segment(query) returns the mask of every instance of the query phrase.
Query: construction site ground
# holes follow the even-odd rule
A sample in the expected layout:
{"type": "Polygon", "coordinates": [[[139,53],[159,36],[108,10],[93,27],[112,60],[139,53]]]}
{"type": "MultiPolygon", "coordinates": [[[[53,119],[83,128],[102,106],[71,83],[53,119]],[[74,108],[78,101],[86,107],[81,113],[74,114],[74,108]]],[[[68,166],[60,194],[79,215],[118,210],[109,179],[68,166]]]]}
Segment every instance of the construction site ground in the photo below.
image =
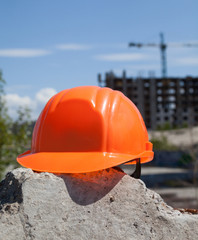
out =
{"type": "Polygon", "coordinates": [[[160,194],[167,204],[175,208],[187,208],[198,209],[198,189],[197,184],[193,182],[193,172],[189,170],[178,168],[173,168],[153,167],[142,167],[142,179],[148,187],[160,194]]]}
{"type": "Polygon", "coordinates": [[[198,127],[189,127],[185,128],[172,130],[160,131],[148,131],[149,137],[149,139],[156,138],[161,139],[163,136],[166,137],[169,143],[180,148],[181,149],[186,149],[190,148],[195,145],[198,145],[198,127]]]}
{"type": "MultiPolygon", "coordinates": [[[[195,170],[178,168],[156,167],[146,167],[146,164],[142,169],[142,179],[150,188],[154,190],[161,195],[164,200],[171,206],[175,208],[194,208],[198,209],[198,186],[197,181],[198,177],[197,173],[192,172],[195,170]]],[[[169,143],[177,147],[182,150],[186,150],[192,153],[192,150],[195,157],[195,161],[198,161],[197,157],[198,153],[198,127],[189,127],[185,128],[173,130],[161,131],[149,131],[149,139],[155,138],[159,139],[165,136],[169,143]]]]}
{"type": "MultiPolygon", "coordinates": [[[[163,198],[166,203],[174,208],[198,209],[198,187],[195,187],[195,183],[193,183],[193,172],[187,169],[176,168],[158,167],[148,167],[144,164],[142,168],[141,180],[145,183],[147,187],[157,192],[163,198]]],[[[131,175],[134,170],[133,166],[126,165],[121,168],[128,174],[131,175]]]]}

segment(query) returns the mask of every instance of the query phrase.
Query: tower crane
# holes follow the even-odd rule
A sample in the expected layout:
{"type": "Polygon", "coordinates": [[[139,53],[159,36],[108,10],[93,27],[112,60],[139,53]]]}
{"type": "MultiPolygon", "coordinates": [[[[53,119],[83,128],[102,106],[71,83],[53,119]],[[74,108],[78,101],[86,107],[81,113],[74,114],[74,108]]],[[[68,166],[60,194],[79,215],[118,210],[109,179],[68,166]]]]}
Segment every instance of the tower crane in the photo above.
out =
{"type": "MultiPolygon", "coordinates": [[[[160,33],[160,43],[158,44],[154,43],[150,43],[146,44],[142,43],[130,42],[128,46],[131,47],[136,47],[140,48],[143,47],[158,47],[160,48],[161,60],[161,66],[162,78],[166,78],[167,76],[167,63],[166,54],[166,50],[169,45],[165,43],[164,38],[164,34],[162,33],[160,33]]],[[[198,43],[186,43],[182,44],[175,44],[172,46],[189,47],[198,47],[198,43]]]]}

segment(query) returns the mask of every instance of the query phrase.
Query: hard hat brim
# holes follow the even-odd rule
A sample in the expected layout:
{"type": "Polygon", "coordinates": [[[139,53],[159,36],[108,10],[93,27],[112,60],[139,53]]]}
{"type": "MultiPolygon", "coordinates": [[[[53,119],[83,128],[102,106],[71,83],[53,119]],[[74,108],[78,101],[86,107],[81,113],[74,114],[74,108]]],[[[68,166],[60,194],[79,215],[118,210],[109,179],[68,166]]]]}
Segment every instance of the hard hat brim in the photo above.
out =
{"type": "Polygon", "coordinates": [[[96,171],[116,166],[124,163],[129,164],[136,164],[136,161],[131,161],[134,159],[140,158],[141,163],[145,163],[151,161],[154,155],[153,151],[148,150],[136,155],[116,153],[100,152],[45,152],[33,153],[29,150],[21,154],[17,158],[18,163],[27,168],[31,168],[33,170],[41,172],[64,173],[80,173],[96,171]]]}

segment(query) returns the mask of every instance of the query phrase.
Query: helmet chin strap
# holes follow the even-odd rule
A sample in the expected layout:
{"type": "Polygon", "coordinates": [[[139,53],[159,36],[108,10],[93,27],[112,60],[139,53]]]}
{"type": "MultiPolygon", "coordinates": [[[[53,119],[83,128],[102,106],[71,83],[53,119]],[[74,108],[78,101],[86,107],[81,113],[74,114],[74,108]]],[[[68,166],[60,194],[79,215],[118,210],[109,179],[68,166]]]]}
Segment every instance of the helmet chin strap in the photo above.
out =
{"type": "Polygon", "coordinates": [[[140,158],[139,158],[137,159],[136,160],[136,168],[133,174],[129,176],[136,178],[137,179],[139,179],[141,176],[141,167],[140,158]]]}

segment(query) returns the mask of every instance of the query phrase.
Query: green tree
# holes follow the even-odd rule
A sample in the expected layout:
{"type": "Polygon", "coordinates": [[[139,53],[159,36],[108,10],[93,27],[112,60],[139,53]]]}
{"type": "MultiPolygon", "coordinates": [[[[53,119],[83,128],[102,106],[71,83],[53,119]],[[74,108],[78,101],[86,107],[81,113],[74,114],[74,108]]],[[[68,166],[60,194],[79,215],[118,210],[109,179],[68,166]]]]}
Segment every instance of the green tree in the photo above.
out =
{"type": "Polygon", "coordinates": [[[13,122],[12,129],[12,140],[13,148],[12,155],[16,156],[15,157],[21,153],[31,148],[30,147],[31,141],[32,129],[31,112],[29,108],[27,107],[21,108],[23,107],[19,107],[17,114],[18,115],[17,120],[13,122]]]}
{"type": "Polygon", "coordinates": [[[5,81],[2,76],[2,72],[0,70],[0,178],[2,172],[9,163],[10,159],[6,157],[9,155],[9,147],[11,143],[11,120],[9,116],[8,115],[5,99],[5,94],[4,89],[5,81]]]}
{"type": "Polygon", "coordinates": [[[16,160],[17,155],[23,152],[28,148],[30,148],[31,139],[32,125],[30,111],[27,107],[24,108],[20,107],[17,112],[18,116],[16,120],[14,121],[10,118],[8,114],[8,110],[6,106],[4,87],[6,83],[2,76],[2,72],[0,70],[0,180],[2,177],[4,172],[9,165],[13,168],[19,166],[16,160]]]}

